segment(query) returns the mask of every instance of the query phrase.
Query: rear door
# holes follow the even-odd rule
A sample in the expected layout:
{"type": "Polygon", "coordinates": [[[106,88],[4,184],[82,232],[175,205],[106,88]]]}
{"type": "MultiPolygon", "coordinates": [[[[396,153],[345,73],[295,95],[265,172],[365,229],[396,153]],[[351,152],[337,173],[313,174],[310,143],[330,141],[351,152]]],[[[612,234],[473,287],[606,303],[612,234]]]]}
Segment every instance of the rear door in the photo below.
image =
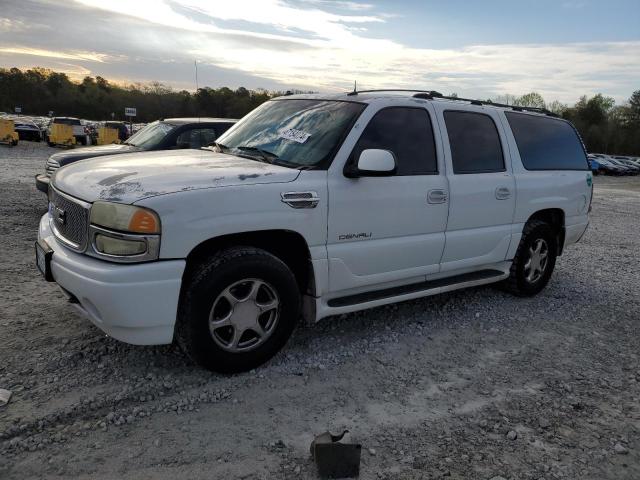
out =
{"type": "Polygon", "coordinates": [[[426,274],[437,273],[443,249],[448,210],[447,195],[447,181],[441,159],[441,140],[434,132],[435,121],[431,107],[427,103],[407,102],[407,106],[397,106],[397,100],[394,106],[369,106],[355,125],[351,135],[361,134],[344,142],[346,148],[350,140],[352,146],[346,162],[355,162],[362,150],[372,148],[390,150],[396,158],[397,172],[394,176],[349,178],[343,175],[344,162],[334,162],[329,172],[328,184],[329,192],[328,241],[329,273],[330,291],[342,291],[358,288],[369,289],[375,285],[407,283],[424,280],[426,274]]]}
{"type": "Polygon", "coordinates": [[[449,215],[446,233],[446,242],[441,264],[441,271],[446,272],[464,269],[471,269],[503,261],[509,249],[515,204],[515,184],[505,135],[497,112],[490,108],[481,109],[464,105],[452,107],[445,104],[437,104],[438,116],[445,144],[444,150],[449,182],[450,196],[449,215]]]}

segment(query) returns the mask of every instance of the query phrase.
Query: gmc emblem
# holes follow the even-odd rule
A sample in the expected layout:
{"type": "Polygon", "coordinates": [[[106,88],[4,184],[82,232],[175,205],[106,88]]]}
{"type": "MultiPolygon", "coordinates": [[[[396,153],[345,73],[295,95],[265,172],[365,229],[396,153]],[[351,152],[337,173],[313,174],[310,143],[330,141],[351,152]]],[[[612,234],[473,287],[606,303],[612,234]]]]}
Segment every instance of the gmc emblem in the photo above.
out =
{"type": "Polygon", "coordinates": [[[61,226],[65,224],[66,220],[66,211],[58,207],[54,207],[53,212],[53,216],[56,222],[61,226]]]}

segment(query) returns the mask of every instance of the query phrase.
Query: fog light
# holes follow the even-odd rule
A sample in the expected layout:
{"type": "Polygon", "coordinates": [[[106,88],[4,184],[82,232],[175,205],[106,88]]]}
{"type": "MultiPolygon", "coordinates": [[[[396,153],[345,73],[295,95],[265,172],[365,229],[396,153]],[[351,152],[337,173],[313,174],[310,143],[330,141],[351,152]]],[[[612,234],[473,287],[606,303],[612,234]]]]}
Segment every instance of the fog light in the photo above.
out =
{"type": "Polygon", "coordinates": [[[142,241],[128,240],[119,239],[100,234],[95,235],[95,247],[98,252],[110,255],[128,256],[129,255],[137,255],[145,253],[147,248],[146,243],[142,241]]]}

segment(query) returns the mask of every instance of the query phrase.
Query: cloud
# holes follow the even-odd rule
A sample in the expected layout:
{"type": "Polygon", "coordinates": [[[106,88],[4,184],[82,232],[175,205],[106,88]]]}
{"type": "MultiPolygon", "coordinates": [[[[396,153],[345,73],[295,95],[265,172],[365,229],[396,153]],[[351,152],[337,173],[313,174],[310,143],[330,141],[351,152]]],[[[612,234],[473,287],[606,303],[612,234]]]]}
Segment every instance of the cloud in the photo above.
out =
{"type": "Polygon", "coordinates": [[[124,81],[160,80],[182,88],[193,88],[193,60],[197,58],[201,71],[201,84],[329,91],[350,90],[355,79],[362,88],[425,88],[482,98],[508,93],[540,92],[549,100],[576,101],[579,95],[602,92],[622,101],[638,87],[636,79],[640,77],[640,41],[549,44],[517,44],[473,45],[443,49],[410,47],[390,38],[369,38],[366,28],[374,24],[380,26],[391,19],[388,15],[379,14],[371,3],[318,0],[276,0],[216,2],[205,0],[109,0],[84,0],[36,3],[31,0],[5,0],[13,24],[26,28],[9,34],[0,30],[0,62],[5,65],[17,58],[23,66],[29,58],[54,69],[64,61],[99,75],[124,81]],[[49,30],[34,35],[30,18],[47,19],[49,30]]]}
{"type": "Polygon", "coordinates": [[[70,60],[83,60],[93,62],[98,62],[103,63],[111,57],[111,56],[94,52],[78,51],[69,51],[67,52],[25,47],[0,47],[0,53],[8,54],[25,55],[70,60]]]}

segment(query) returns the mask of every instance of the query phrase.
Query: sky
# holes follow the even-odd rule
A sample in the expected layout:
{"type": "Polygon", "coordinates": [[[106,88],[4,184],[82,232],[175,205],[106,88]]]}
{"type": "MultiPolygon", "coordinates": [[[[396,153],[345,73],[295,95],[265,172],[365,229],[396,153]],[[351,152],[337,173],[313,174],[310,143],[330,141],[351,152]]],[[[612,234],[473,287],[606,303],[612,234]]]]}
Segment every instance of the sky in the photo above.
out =
{"type": "Polygon", "coordinates": [[[546,100],[573,103],[583,94],[604,93],[622,104],[640,85],[640,0],[421,0],[39,0],[0,0],[0,67],[45,67],[65,72],[75,79],[99,75],[119,83],[159,81],[178,89],[195,90],[194,61],[198,64],[199,85],[330,92],[351,90],[356,80],[359,88],[411,88],[433,90],[476,98],[493,98],[506,94],[542,93],[546,100]]]}

